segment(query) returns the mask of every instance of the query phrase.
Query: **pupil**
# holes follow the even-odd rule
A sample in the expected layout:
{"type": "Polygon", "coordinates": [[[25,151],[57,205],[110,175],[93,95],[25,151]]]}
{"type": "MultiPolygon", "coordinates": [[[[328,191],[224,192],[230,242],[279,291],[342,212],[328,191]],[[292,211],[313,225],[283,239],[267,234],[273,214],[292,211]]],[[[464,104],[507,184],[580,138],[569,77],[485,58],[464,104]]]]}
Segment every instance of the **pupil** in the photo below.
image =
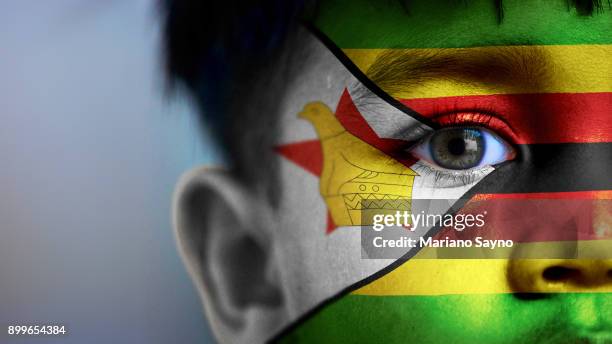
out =
{"type": "Polygon", "coordinates": [[[436,132],[430,139],[430,151],[433,161],[438,165],[446,169],[461,170],[466,170],[478,165],[483,158],[485,150],[485,141],[482,132],[477,128],[451,128],[442,129],[436,132]]]}
{"type": "Polygon", "coordinates": [[[466,149],[466,147],[464,139],[460,138],[452,138],[452,139],[448,141],[448,150],[452,155],[459,156],[464,154],[466,149]]]}

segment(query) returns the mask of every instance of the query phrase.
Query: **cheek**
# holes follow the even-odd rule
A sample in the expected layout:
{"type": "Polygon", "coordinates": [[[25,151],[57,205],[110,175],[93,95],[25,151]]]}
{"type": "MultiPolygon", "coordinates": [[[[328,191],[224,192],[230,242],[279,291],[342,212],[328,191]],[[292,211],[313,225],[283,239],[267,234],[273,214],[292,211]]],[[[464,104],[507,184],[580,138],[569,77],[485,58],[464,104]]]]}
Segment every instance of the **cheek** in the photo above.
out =
{"type": "Polygon", "coordinates": [[[321,171],[320,148],[318,141],[299,143],[292,147],[286,145],[278,155],[280,170],[279,179],[276,183],[280,193],[277,212],[278,222],[283,228],[284,240],[295,240],[294,245],[314,237],[325,237],[326,215],[326,209],[319,192],[319,183],[321,171]]]}
{"type": "Polygon", "coordinates": [[[480,342],[493,342],[500,343],[500,338],[504,338],[510,343],[515,335],[512,330],[506,328],[511,319],[512,304],[504,294],[499,295],[460,295],[436,296],[414,301],[414,313],[420,315],[414,321],[421,326],[421,331],[431,331],[431,324],[441,324],[435,328],[437,333],[429,336],[453,338],[459,343],[480,342]]]}
{"type": "MultiPolygon", "coordinates": [[[[313,174],[279,156],[280,162],[280,171],[277,186],[281,191],[276,216],[271,226],[274,226],[275,238],[276,259],[282,272],[283,288],[286,293],[286,302],[291,313],[300,314],[320,301],[321,292],[316,283],[312,283],[317,277],[319,266],[316,262],[319,251],[311,248],[320,245],[319,240],[325,237],[326,211],[318,193],[318,178],[313,174]]],[[[320,273],[325,273],[322,269],[320,273]]]]}
{"type": "Polygon", "coordinates": [[[422,342],[446,342],[450,337],[454,343],[519,343],[528,338],[535,340],[541,336],[542,340],[551,336],[555,336],[565,324],[557,323],[559,319],[557,309],[551,304],[520,300],[510,294],[490,294],[486,295],[461,295],[439,296],[424,298],[414,298],[410,303],[403,306],[410,309],[409,316],[403,319],[414,335],[426,339],[422,342]]]}

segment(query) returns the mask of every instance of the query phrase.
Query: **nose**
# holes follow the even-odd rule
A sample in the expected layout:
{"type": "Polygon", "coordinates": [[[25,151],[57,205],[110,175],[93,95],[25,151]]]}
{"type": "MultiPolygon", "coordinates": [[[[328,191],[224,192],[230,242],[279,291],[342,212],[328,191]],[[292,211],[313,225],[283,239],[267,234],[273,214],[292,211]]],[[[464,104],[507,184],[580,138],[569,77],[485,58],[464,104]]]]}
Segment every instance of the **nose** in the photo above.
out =
{"type": "Polygon", "coordinates": [[[612,259],[516,259],[509,262],[507,273],[509,284],[513,291],[521,293],[548,293],[571,292],[612,292],[612,259]]]}
{"type": "MultiPolygon", "coordinates": [[[[512,254],[519,259],[511,259],[508,264],[507,276],[510,287],[515,291],[521,293],[552,293],[575,292],[612,292],[612,242],[610,238],[612,223],[612,202],[608,199],[587,200],[582,210],[587,210],[588,221],[580,221],[580,216],[572,218],[573,215],[565,215],[568,224],[584,223],[588,224],[586,231],[581,231],[582,227],[570,226],[566,232],[570,233],[576,231],[579,241],[551,242],[533,246],[516,247],[512,254]],[[539,257],[556,259],[520,259],[520,257],[529,257],[534,250],[540,253],[539,257]],[[588,240],[580,240],[581,236],[588,240]]],[[[557,205],[556,201],[547,204],[557,205]]]]}

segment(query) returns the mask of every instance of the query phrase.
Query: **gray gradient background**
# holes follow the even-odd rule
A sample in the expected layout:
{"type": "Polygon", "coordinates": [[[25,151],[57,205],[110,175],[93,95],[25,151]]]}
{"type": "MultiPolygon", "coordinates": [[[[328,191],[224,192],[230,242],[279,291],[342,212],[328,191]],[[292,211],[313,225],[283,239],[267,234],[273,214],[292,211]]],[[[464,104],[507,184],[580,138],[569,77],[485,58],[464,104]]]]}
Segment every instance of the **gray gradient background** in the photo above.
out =
{"type": "Polygon", "coordinates": [[[186,101],[164,99],[158,52],[159,28],[153,1],[138,0],[100,1],[89,0],[19,1],[0,1],[0,327],[0,343],[204,343],[212,340],[196,295],[176,251],[170,226],[170,198],[175,181],[182,172],[197,164],[219,162],[209,143],[198,135],[191,115],[193,111],[186,101]],[[7,338],[6,325],[19,324],[58,323],[67,325],[70,335],[60,338],[7,338]]]}

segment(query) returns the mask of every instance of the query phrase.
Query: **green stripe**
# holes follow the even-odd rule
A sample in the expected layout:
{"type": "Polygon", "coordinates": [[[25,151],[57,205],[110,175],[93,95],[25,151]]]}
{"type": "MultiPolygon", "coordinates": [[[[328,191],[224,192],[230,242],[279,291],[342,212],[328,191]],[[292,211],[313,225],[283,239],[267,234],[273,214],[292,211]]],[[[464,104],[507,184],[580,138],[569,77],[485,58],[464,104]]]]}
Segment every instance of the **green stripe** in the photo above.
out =
{"type": "Polygon", "coordinates": [[[282,339],[282,343],[501,343],[551,342],[567,343],[578,342],[582,339],[576,337],[582,332],[610,327],[612,319],[612,293],[556,294],[544,299],[521,299],[511,294],[432,296],[365,296],[349,295],[338,300],[325,308],[282,339]]]}
{"type": "Polygon", "coordinates": [[[568,8],[568,0],[533,1],[515,0],[504,0],[504,22],[499,25],[493,0],[445,1],[411,1],[408,15],[401,5],[401,1],[359,0],[327,0],[322,1],[314,24],[342,48],[446,48],[511,45],[563,45],[586,44],[610,44],[612,40],[612,11],[608,9],[601,13],[596,13],[591,16],[579,16],[574,8],[568,8]]]}

